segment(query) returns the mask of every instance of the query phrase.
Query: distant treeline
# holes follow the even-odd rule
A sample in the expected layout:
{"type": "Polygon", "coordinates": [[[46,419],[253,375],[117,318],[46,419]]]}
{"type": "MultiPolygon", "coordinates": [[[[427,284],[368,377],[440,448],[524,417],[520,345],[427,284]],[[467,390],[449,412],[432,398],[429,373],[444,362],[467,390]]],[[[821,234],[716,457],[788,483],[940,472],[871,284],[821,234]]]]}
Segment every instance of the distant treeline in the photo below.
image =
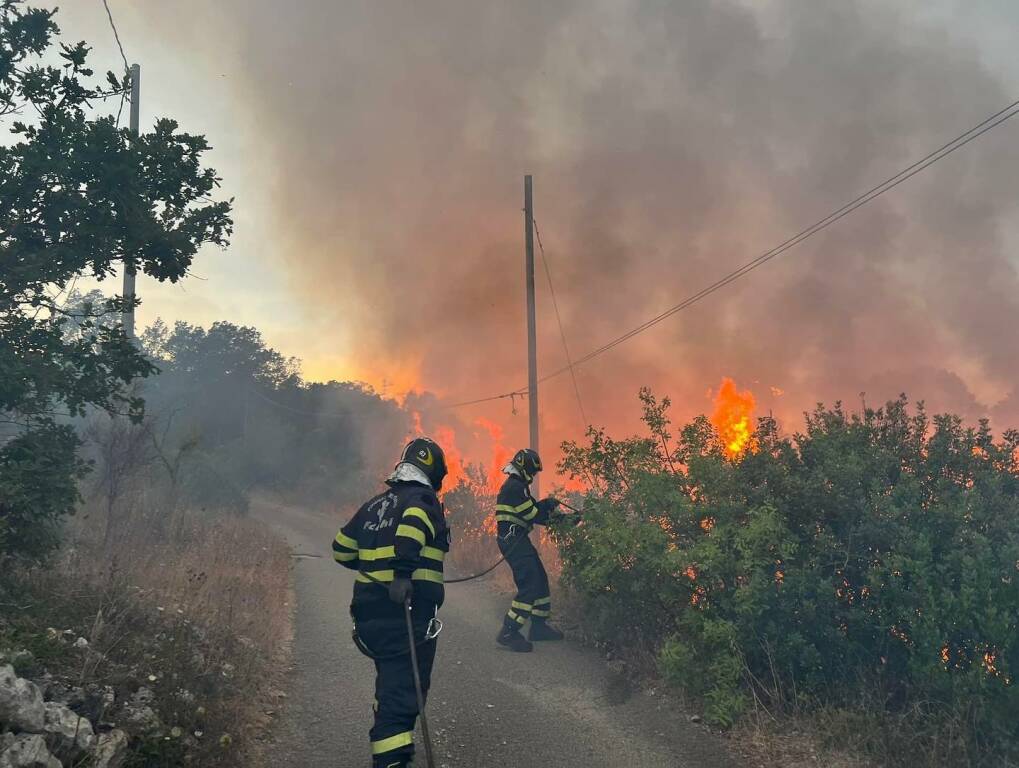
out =
{"type": "MultiPolygon", "coordinates": [[[[134,382],[129,393],[144,402],[144,414],[139,422],[95,409],[82,418],[67,419],[82,443],[82,457],[91,465],[78,484],[91,526],[107,544],[140,528],[159,533],[187,513],[205,511],[244,513],[253,493],[276,492],[316,507],[340,508],[360,501],[378,486],[380,472],[392,465],[393,453],[412,427],[408,412],[363,384],[350,382],[308,383],[302,380],[296,360],[268,347],[258,329],[218,321],[207,328],[182,322],[169,326],[158,320],[142,332],[137,341],[157,372],[134,382]]],[[[99,303],[101,294],[73,295],[69,307],[99,303]]],[[[73,337],[77,330],[71,325],[66,332],[73,337]]]]}
{"type": "Polygon", "coordinates": [[[148,419],[159,425],[172,454],[186,453],[189,500],[242,507],[249,492],[258,489],[284,491],[310,502],[351,503],[376,485],[380,462],[391,462],[393,449],[406,435],[410,426],[407,414],[396,402],[386,399],[364,384],[334,381],[324,384],[307,384],[300,378],[297,362],[268,347],[257,329],[219,321],[206,328],[179,322],[171,328],[158,321],[142,333],[141,342],[160,373],[146,380],[142,389],[148,419]]]}

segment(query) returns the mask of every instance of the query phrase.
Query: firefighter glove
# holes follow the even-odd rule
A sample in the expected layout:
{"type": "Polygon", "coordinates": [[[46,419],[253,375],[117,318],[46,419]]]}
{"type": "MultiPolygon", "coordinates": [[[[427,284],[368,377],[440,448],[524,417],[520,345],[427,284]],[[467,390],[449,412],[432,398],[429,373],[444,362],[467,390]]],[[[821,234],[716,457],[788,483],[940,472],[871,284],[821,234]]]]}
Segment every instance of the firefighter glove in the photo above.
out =
{"type": "Polygon", "coordinates": [[[555,510],[559,505],[559,501],[553,497],[549,497],[538,502],[537,505],[538,509],[541,514],[549,514],[555,510]]]}

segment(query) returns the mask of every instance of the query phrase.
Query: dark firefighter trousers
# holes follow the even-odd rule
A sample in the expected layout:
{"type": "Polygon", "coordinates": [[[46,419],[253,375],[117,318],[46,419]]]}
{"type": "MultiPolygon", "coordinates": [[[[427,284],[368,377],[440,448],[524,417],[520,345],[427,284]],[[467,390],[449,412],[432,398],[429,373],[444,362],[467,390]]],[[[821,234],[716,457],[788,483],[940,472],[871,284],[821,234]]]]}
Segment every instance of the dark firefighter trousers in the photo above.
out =
{"type": "MultiPolygon", "coordinates": [[[[413,737],[418,710],[405,618],[402,607],[393,605],[399,612],[383,617],[361,618],[355,620],[359,637],[375,656],[390,658],[375,659],[376,675],[374,721],[370,734],[374,768],[406,765],[414,755],[414,741],[413,737]]],[[[429,621],[435,614],[434,605],[430,611],[418,606],[412,613],[422,691],[427,700],[436,648],[436,640],[422,642],[429,621]]]]}
{"type": "Polygon", "coordinates": [[[518,630],[530,619],[537,621],[545,621],[551,614],[551,601],[548,577],[538,552],[531,541],[526,529],[514,524],[508,524],[498,537],[498,546],[511,568],[515,584],[518,591],[504,619],[505,629],[518,630]]]}

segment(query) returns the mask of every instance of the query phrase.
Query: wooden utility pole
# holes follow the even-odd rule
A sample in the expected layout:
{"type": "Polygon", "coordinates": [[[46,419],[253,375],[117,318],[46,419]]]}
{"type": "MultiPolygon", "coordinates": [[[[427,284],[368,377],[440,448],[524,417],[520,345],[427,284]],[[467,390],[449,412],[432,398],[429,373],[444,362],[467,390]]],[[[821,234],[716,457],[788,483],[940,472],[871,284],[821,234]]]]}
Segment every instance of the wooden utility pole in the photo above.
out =
{"type": "MultiPolygon", "coordinates": [[[[125,262],[123,281],[123,294],[125,301],[129,303],[123,314],[122,325],[125,334],[129,339],[133,339],[135,334],[135,323],[133,303],[135,296],[135,286],[136,270],[133,264],[125,262]]],[[[130,69],[131,90],[130,101],[130,130],[132,137],[137,138],[139,129],[140,65],[134,64],[130,69]]]]}
{"type": "MultiPolygon", "coordinates": [[[[535,280],[534,275],[532,176],[525,175],[524,180],[525,243],[526,263],[526,287],[528,346],[528,391],[529,413],[529,434],[530,448],[538,453],[539,447],[538,389],[536,350],[535,280]]],[[[531,485],[531,491],[534,496],[539,496],[539,482],[536,476],[531,485]]]]}

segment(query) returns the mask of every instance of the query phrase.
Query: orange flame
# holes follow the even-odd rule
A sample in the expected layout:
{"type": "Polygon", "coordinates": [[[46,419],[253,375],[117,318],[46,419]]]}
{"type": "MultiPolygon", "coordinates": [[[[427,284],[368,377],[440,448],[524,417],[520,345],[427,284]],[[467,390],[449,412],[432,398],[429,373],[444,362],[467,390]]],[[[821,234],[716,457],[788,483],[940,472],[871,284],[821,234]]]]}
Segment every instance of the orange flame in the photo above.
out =
{"type": "Polygon", "coordinates": [[[756,445],[754,440],[752,423],[755,405],[755,397],[751,391],[738,392],[732,379],[725,377],[722,381],[715,403],[715,408],[711,420],[723,443],[726,454],[730,459],[735,459],[747,450],[756,451],[756,445]]]}
{"type": "Polygon", "coordinates": [[[443,482],[443,491],[448,491],[459,485],[466,477],[462,453],[457,447],[455,430],[450,426],[440,425],[429,431],[424,430],[421,413],[417,411],[411,411],[412,421],[408,440],[422,436],[429,435],[438,442],[443,449],[446,461],[448,473],[443,482]]]}
{"type": "Polygon", "coordinates": [[[999,676],[1000,673],[996,665],[997,659],[997,653],[993,650],[989,650],[984,653],[983,660],[983,666],[990,675],[999,676]]]}
{"type": "Polygon", "coordinates": [[[503,444],[504,436],[504,430],[500,425],[483,418],[477,418],[474,423],[488,433],[492,443],[492,457],[487,469],[487,490],[492,493],[498,493],[504,479],[501,469],[510,461],[511,455],[510,449],[503,444]]]}
{"type": "Polygon", "coordinates": [[[422,425],[421,414],[417,411],[412,411],[412,424],[411,431],[407,438],[408,441],[414,438],[419,437],[424,435],[424,430],[422,425]]]}
{"type": "Polygon", "coordinates": [[[497,533],[498,525],[495,514],[496,513],[492,512],[486,515],[482,523],[482,528],[485,533],[489,535],[496,535],[497,533]]]}
{"type": "Polygon", "coordinates": [[[464,469],[462,455],[457,447],[454,430],[447,426],[439,426],[434,431],[435,439],[444,450],[448,472],[443,484],[444,490],[448,491],[459,485],[467,477],[464,469]]]}

